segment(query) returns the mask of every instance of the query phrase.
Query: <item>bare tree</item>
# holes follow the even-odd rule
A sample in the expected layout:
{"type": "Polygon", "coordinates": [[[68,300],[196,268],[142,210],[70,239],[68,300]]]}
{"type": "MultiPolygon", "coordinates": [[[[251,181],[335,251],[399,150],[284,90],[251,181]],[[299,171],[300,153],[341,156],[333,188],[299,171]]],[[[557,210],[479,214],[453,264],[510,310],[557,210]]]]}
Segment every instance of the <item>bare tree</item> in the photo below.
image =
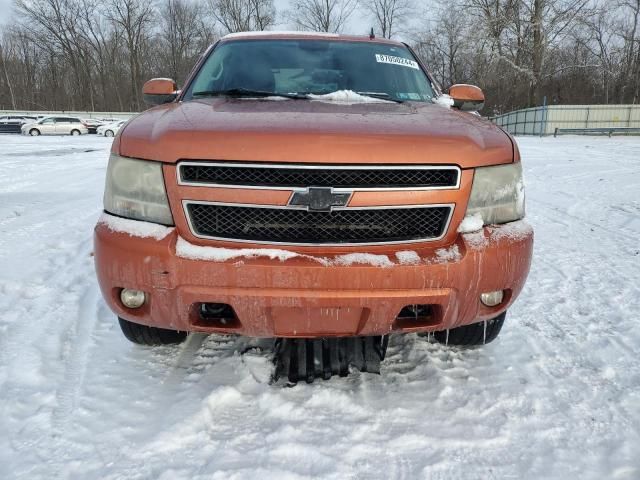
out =
{"type": "Polygon", "coordinates": [[[529,104],[539,104],[541,100],[541,85],[546,74],[543,70],[549,53],[559,48],[567,39],[572,37],[575,28],[579,25],[581,20],[593,14],[590,0],[466,0],[464,4],[470,13],[481,20],[480,28],[483,28],[492,42],[492,49],[497,52],[497,60],[527,78],[529,85],[529,104]]]}
{"type": "MultiPolygon", "coordinates": [[[[429,3],[429,12],[403,15],[403,10],[411,0],[360,0],[363,14],[367,11],[373,16],[382,36],[389,37],[408,32],[411,23],[414,48],[444,87],[457,82],[479,84],[487,94],[487,113],[502,112],[536,104],[545,96],[550,103],[640,103],[640,0],[441,0],[429,3]]],[[[185,78],[200,54],[215,38],[217,32],[266,29],[273,25],[276,14],[272,0],[16,0],[15,21],[0,32],[0,108],[44,109],[135,110],[142,108],[140,87],[143,81],[154,76],[169,76],[179,80],[185,78]]],[[[292,0],[291,22],[299,29],[342,32],[357,0],[292,0]]]]}
{"type": "Polygon", "coordinates": [[[75,0],[15,0],[18,13],[23,19],[22,28],[29,33],[30,37],[41,43],[43,49],[48,51],[51,56],[61,56],[69,66],[74,81],[69,85],[72,92],[72,108],[77,104],[92,103],[93,95],[92,87],[89,77],[91,60],[90,55],[83,40],[83,35],[77,21],[77,6],[75,0]]]}
{"type": "Polygon", "coordinates": [[[620,84],[618,89],[620,102],[623,101],[627,89],[631,90],[631,101],[633,104],[640,102],[640,0],[624,0],[618,5],[622,12],[622,18],[617,26],[623,41],[623,67],[620,84]]]}
{"type": "Polygon", "coordinates": [[[275,23],[275,8],[272,0],[209,0],[209,4],[213,15],[217,21],[227,33],[257,30],[265,30],[275,23]]]}
{"type": "Polygon", "coordinates": [[[13,86],[9,75],[7,63],[8,63],[7,58],[9,55],[8,51],[11,47],[11,39],[5,35],[0,40],[0,67],[2,67],[3,74],[3,78],[5,82],[10,95],[12,108],[16,110],[16,104],[13,86]]]}
{"type": "Polygon", "coordinates": [[[160,8],[161,26],[159,34],[161,49],[159,56],[168,67],[169,76],[177,80],[182,80],[186,77],[198,56],[214,39],[214,35],[204,22],[205,12],[203,3],[184,0],[165,0],[160,8]]]}
{"type": "Polygon", "coordinates": [[[616,58],[619,53],[619,49],[615,46],[615,31],[612,27],[608,13],[606,9],[600,9],[597,15],[583,21],[583,28],[576,34],[576,41],[588,51],[590,55],[596,62],[598,66],[598,71],[597,73],[601,80],[601,88],[604,95],[604,103],[609,103],[611,98],[611,91],[614,83],[616,58]]]}
{"type": "Polygon", "coordinates": [[[591,0],[532,0],[527,5],[532,28],[531,61],[532,80],[531,85],[531,100],[536,104],[540,104],[541,98],[540,86],[543,75],[543,63],[550,50],[557,47],[558,43],[571,33],[572,29],[578,24],[577,20],[588,15],[588,7],[591,0]]]}
{"type": "Polygon", "coordinates": [[[292,0],[291,10],[286,15],[300,30],[306,30],[335,33],[340,32],[344,29],[348,20],[357,6],[357,0],[292,0]]]}
{"type": "Polygon", "coordinates": [[[460,13],[460,9],[456,6],[439,9],[430,29],[421,36],[415,48],[423,57],[427,58],[432,70],[440,84],[446,87],[454,83],[460,83],[468,80],[467,75],[468,69],[465,65],[466,57],[465,45],[471,42],[468,30],[468,21],[460,13]]]}
{"type": "MultiPolygon", "coordinates": [[[[466,0],[462,5],[462,9],[468,9],[470,15],[479,19],[478,27],[484,30],[487,36],[492,42],[492,46],[502,55],[504,36],[506,30],[511,26],[518,21],[519,17],[516,12],[519,5],[523,0],[466,0]]],[[[462,13],[460,9],[458,13],[462,13]]]]}
{"type": "Polygon", "coordinates": [[[397,32],[399,25],[405,24],[412,10],[412,0],[365,0],[362,5],[372,16],[381,35],[385,38],[392,38],[393,34],[397,32]]]}
{"type": "Polygon", "coordinates": [[[138,91],[142,85],[142,65],[145,51],[151,38],[151,30],[156,12],[152,3],[144,0],[111,0],[105,16],[117,28],[121,30],[129,65],[130,89],[130,104],[132,109],[137,110],[141,107],[138,91]]]}

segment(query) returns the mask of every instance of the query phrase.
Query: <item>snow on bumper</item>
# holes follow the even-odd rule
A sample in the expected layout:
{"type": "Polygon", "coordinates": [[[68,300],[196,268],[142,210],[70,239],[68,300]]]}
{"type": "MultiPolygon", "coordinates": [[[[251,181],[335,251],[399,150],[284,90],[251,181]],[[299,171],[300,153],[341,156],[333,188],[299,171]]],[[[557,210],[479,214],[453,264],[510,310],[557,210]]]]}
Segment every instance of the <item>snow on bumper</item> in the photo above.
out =
{"type": "Polygon", "coordinates": [[[291,336],[379,335],[395,331],[433,331],[460,326],[496,316],[510,306],[522,289],[529,270],[533,244],[533,230],[524,222],[516,222],[502,226],[485,228],[479,232],[457,236],[456,243],[447,249],[394,252],[388,255],[355,254],[318,258],[282,250],[236,250],[195,246],[183,240],[173,228],[164,235],[141,235],[144,229],[117,228],[103,217],[95,229],[95,261],[100,286],[107,303],[117,315],[134,322],[179,330],[237,333],[256,337],[291,336]],[[225,303],[232,306],[239,321],[229,327],[207,326],[198,321],[197,306],[201,303],[225,303]],[[412,325],[395,321],[403,307],[416,304],[433,306],[433,318],[426,324],[412,325]],[[146,291],[148,300],[141,309],[132,310],[122,307],[118,294],[123,287],[146,291]],[[506,296],[503,304],[490,309],[479,302],[479,293],[505,289],[506,296]]]}

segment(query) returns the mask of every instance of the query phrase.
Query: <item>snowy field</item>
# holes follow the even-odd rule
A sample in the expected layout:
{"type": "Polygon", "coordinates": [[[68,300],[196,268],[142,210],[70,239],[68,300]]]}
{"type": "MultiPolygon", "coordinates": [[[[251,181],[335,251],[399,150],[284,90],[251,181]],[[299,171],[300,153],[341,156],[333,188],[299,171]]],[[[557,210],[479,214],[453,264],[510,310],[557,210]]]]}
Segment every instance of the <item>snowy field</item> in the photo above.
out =
{"type": "Polygon", "coordinates": [[[640,467],[640,138],[519,138],[526,173],[528,219],[536,231],[535,257],[527,286],[496,342],[478,350],[449,349],[413,335],[393,338],[381,375],[361,374],[289,388],[270,386],[268,352],[254,349],[241,356],[247,341],[194,335],[181,347],[143,348],[127,343],[98,292],[92,258],[92,228],[99,214],[110,139],[91,136],[61,138],[0,136],[0,479],[305,479],[639,479],[640,467]]]}

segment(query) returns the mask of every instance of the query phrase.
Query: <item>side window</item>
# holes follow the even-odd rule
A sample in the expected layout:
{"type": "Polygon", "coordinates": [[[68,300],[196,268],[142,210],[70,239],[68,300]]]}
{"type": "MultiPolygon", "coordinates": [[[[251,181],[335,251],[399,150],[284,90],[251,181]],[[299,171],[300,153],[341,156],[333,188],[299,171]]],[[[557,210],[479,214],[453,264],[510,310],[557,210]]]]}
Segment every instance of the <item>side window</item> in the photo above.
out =
{"type": "Polygon", "coordinates": [[[56,123],[54,118],[47,118],[42,121],[42,124],[52,124],[56,123]]]}
{"type": "Polygon", "coordinates": [[[55,123],[59,123],[57,124],[64,123],[69,123],[69,119],[65,117],[58,117],[55,119],[55,123]]]}

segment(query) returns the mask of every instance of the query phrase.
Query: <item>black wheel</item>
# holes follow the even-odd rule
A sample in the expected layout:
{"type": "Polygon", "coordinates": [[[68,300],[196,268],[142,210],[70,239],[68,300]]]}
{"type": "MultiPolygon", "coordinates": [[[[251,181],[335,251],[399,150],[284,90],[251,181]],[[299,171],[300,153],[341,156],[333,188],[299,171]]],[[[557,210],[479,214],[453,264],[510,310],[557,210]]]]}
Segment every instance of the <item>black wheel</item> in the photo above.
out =
{"type": "Polygon", "coordinates": [[[71,131],[71,135],[73,136],[77,136],[81,134],[82,133],[78,130],[75,129],[71,131]]]}
{"type": "Polygon", "coordinates": [[[130,322],[119,317],[118,319],[122,331],[126,338],[130,341],[137,344],[150,346],[174,344],[178,344],[184,341],[187,336],[187,332],[184,332],[147,326],[130,322]]]}
{"type": "Polygon", "coordinates": [[[106,130],[105,132],[105,136],[108,137],[112,137],[114,136],[114,132],[111,130],[106,130]]]}
{"type": "Polygon", "coordinates": [[[503,312],[502,314],[485,322],[479,322],[448,330],[448,336],[446,330],[434,332],[434,337],[439,343],[452,345],[465,346],[474,346],[487,344],[495,340],[500,332],[506,317],[506,312],[503,312]]]}
{"type": "Polygon", "coordinates": [[[40,135],[40,131],[39,130],[34,128],[29,131],[29,135],[34,136],[38,136],[40,135]]]}

